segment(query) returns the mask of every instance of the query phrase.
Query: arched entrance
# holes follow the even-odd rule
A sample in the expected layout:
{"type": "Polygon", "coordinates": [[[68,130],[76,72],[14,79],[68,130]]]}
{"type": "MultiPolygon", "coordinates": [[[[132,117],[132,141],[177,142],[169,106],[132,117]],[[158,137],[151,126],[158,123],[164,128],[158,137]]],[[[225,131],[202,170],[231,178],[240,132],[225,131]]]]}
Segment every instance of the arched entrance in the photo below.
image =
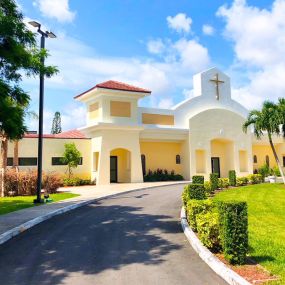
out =
{"type": "Polygon", "coordinates": [[[211,140],[211,167],[212,173],[218,173],[220,177],[228,177],[228,171],[232,169],[234,169],[234,145],[233,141],[228,140],[224,139],[215,139],[211,140]]]}
{"type": "Polygon", "coordinates": [[[110,182],[113,183],[122,183],[131,182],[131,152],[126,149],[122,148],[117,148],[110,151],[110,182]]]}

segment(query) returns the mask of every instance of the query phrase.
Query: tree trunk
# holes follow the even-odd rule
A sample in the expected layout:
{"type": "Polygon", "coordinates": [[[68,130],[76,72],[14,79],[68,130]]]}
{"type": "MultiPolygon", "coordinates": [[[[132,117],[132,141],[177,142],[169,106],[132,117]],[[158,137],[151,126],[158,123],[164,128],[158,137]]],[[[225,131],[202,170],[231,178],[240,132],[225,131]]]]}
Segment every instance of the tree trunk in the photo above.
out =
{"type": "Polygon", "coordinates": [[[5,137],[7,136],[2,136],[1,139],[1,151],[0,164],[1,174],[0,181],[1,179],[0,192],[0,196],[3,197],[4,197],[4,183],[5,173],[7,165],[7,161],[8,143],[8,139],[5,137]]]}
{"type": "Polygon", "coordinates": [[[285,178],[283,170],[281,165],[277,154],[273,143],[272,138],[270,133],[268,133],[269,140],[270,144],[272,150],[277,164],[281,175],[282,177],[283,182],[285,185],[285,178]]]}
{"type": "Polygon", "coordinates": [[[14,153],[13,162],[13,166],[14,168],[18,168],[19,164],[19,155],[18,157],[19,149],[19,142],[17,139],[14,143],[14,153]]]}

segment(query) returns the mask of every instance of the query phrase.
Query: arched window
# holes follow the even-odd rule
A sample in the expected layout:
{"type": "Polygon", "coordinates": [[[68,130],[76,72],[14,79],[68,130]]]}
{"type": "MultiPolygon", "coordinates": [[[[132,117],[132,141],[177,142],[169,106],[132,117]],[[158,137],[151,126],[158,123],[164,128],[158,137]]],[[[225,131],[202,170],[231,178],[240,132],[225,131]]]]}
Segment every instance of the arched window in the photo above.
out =
{"type": "Polygon", "coordinates": [[[257,163],[257,156],[255,154],[253,157],[253,163],[257,163]]]}
{"type": "Polygon", "coordinates": [[[176,164],[181,164],[181,159],[180,155],[176,155],[176,164]]]}
{"type": "Polygon", "coordinates": [[[267,154],[265,159],[266,161],[266,165],[269,166],[270,161],[269,160],[269,156],[267,154]]]}
{"type": "Polygon", "coordinates": [[[142,168],[143,176],[147,175],[146,174],[146,159],[144,154],[142,154],[141,157],[142,168]]]}

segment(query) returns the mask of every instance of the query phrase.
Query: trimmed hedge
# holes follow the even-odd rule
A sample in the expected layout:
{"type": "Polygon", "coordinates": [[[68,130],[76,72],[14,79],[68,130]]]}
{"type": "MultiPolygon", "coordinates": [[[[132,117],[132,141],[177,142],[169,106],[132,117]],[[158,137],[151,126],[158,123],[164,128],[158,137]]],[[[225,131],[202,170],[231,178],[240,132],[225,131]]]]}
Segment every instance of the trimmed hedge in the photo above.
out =
{"type": "Polygon", "coordinates": [[[193,199],[200,200],[206,199],[206,193],[205,188],[203,184],[189,184],[188,187],[189,195],[189,199],[193,199]]]}
{"type": "Polygon", "coordinates": [[[222,246],[225,258],[232,264],[244,264],[248,250],[248,219],[247,206],[246,202],[218,202],[219,220],[220,235],[222,243],[222,246]]]}
{"type": "Polygon", "coordinates": [[[252,184],[258,184],[263,182],[263,178],[262,175],[258,174],[251,174],[246,178],[248,178],[248,182],[252,184]]]}
{"type": "MultiPolygon", "coordinates": [[[[189,187],[187,187],[190,185],[185,186],[183,191],[182,194],[182,201],[185,208],[186,208],[187,204],[187,203],[190,199],[189,194],[189,187]]],[[[187,209],[186,210],[187,212],[187,209]]]]}
{"type": "Polygon", "coordinates": [[[210,211],[214,208],[214,205],[212,201],[210,200],[189,200],[187,204],[186,211],[187,215],[187,219],[189,223],[191,228],[196,232],[197,230],[197,223],[196,221],[197,215],[202,213],[204,214],[210,211]]]}
{"type": "Polygon", "coordinates": [[[195,184],[204,184],[204,176],[203,176],[195,175],[197,176],[193,176],[192,179],[192,183],[195,184]]]}
{"type": "Polygon", "coordinates": [[[246,177],[240,177],[236,178],[236,185],[239,186],[244,186],[248,184],[248,178],[246,177]]]}
{"type": "Polygon", "coordinates": [[[149,170],[147,174],[143,177],[145,183],[146,182],[165,181],[180,181],[184,180],[183,176],[179,174],[175,174],[174,170],[173,170],[170,172],[167,170],[158,169],[154,171],[150,170],[149,170]]]}
{"type": "Polygon", "coordinates": [[[230,187],[229,186],[229,179],[227,178],[219,178],[218,181],[218,188],[222,189],[230,187]]]}
{"type": "Polygon", "coordinates": [[[207,196],[211,196],[209,195],[213,193],[212,192],[211,183],[209,181],[205,181],[204,184],[204,186],[206,193],[207,196]]]}
{"type": "Polygon", "coordinates": [[[91,185],[96,184],[89,179],[82,179],[78,177],[73,177],[71,178],[64,178],[63,181],[63,185],[66,186],[76,186],[91,185]]]}
{"type": "Polygon", "coordinates": [[[217,212],[212,209],[211,210],[211,211],[205,213],[201,213],[196,216],[196,225],[199,238],[203,244],[205,246],[214,252],[220,252],[221,250],[221,243],[219,231],[219,216],[217,212]]]}
{"type": "Polygon", "coordinates": [[[218,180],[219,176],[218,178],[218,173],[211,173],[210,176],[210,180],[212,192],[216,190],[217,188],[218,190],[218,180]]]}
{"type": "Polygon", "coordinates": [[[235,170],[230,170],[229,173],[229,182],[230,186],[236,186],[236,174],[235,170]]]}

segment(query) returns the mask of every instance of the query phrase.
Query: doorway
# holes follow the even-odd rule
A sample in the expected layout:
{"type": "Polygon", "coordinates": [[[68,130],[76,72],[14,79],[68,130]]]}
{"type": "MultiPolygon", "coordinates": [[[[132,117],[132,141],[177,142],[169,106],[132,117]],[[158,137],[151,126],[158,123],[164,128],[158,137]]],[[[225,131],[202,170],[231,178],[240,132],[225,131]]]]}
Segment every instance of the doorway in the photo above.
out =
{"type": "Polygon", "coordinates": [[[110,182],[113,183],[117,183],[118,181],[118,157],[116,156],[110,156],[110,182]]]}
{"type": "Polygon", "coordinates": [[[220,158],[218,157],[212,157],[211,160],[212,173],[217,173],[219,178],[220,178],[220,158]]]}

